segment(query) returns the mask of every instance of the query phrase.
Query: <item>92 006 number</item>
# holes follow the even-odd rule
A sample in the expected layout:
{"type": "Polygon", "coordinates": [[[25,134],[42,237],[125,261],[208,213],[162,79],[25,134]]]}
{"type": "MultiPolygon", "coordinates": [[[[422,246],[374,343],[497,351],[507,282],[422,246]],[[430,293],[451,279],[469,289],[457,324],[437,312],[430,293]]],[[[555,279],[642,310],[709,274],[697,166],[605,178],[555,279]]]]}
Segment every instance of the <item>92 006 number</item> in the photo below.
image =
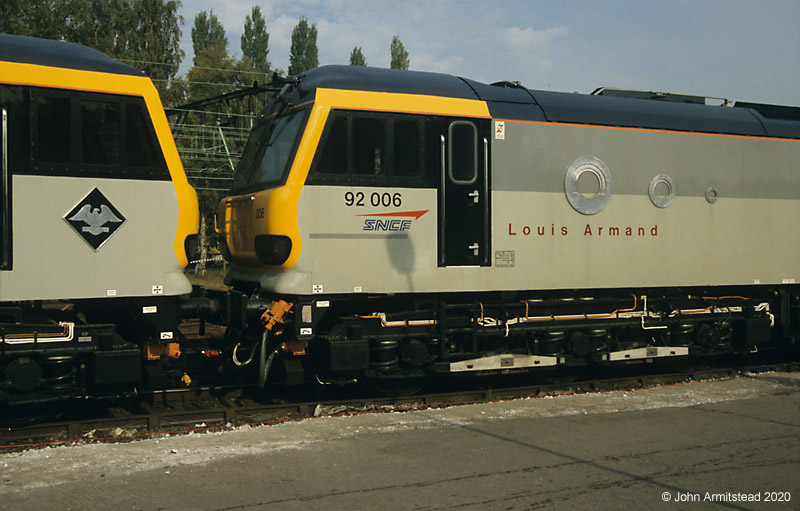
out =
{"type": "Polygon", "coordinates": [[[353,192],[349,191],[344,194],[345,205],[349,207],[355,206],[362,207],[369,205],[376,207],[401,207],[402,203],[402,196],[400,193],[374,192],[368,195],[363,192],[353,192]]]}

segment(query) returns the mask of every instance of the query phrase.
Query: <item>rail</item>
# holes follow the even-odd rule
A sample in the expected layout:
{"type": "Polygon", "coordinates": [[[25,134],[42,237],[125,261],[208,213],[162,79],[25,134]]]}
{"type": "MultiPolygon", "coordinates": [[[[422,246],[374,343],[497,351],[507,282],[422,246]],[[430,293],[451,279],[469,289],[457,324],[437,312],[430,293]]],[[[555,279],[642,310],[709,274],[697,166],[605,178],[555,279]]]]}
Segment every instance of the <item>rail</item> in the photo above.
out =
{"type": "Polygon", "coordinates": [[[229,430],[236,427],[270,425],[313,418],[404,411],[570,394],[631,390],[696,381],[737,378],[746,375],[773,371],[782,372],[796,370],[796,364],[781,362],[754,366],[696,369],[668,373],[634,374],[611,378],[601,376],[570,383],[561,383],[475,388],[471,386],[455,390],[400,397],[377,397],[345,398],[323,401],[310,401],[284,402],[277,404],[257,403],[211,406],[205,409],[198,409],[200,403],[208,403],[211,395],[220,389],[168,391],[153,394],[150,413],[129,414],[116,417],[85,417],[67,421],[47,422],[0,428],[0,452],[5,452],[82,443],[132,441],[157,436],[229,430]]]}

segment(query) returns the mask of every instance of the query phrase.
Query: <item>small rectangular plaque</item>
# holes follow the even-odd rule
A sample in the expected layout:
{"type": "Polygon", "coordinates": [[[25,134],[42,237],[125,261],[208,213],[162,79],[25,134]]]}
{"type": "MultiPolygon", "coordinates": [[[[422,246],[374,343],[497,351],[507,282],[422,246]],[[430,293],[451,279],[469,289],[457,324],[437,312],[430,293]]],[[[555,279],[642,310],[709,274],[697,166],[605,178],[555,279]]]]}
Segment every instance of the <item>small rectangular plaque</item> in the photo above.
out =
{"type": "Polygon", "coordinates": [[[515,267],[515,251],[511,250],[499,250],[495,252],[495,267],[515,267]]]}

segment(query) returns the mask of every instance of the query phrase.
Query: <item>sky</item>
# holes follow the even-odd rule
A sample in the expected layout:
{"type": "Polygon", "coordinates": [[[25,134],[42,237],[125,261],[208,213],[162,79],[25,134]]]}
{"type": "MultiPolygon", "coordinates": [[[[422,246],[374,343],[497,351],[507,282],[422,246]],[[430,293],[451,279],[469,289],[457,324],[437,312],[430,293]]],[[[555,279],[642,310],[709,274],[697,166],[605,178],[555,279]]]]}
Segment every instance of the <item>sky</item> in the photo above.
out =
{"type": "Polygon", "coordinates": [[[183,0],[179,13],[184,17],[182,48],[186,52],[182,73],[192,64],[191,29],[196,13],[212,10],[226,29],[229,53],[240,57],[240,40],[245,19],[255,4],[262,9],[270,36],[268,59],[276,69],[288,70],[291,33],[302,15],[318,28],[319,65],[348,64],[353,47],[361,47],[369,66],[389,67],[391,38],[397,34],[409,53],[410,69],[452,74],[488,83],[504,80],[519,81],[530,89],[588,93],[600,86],[723,97],[732,100],[800,106],[800,0],[493,0],[245,0],[183,0]]]}

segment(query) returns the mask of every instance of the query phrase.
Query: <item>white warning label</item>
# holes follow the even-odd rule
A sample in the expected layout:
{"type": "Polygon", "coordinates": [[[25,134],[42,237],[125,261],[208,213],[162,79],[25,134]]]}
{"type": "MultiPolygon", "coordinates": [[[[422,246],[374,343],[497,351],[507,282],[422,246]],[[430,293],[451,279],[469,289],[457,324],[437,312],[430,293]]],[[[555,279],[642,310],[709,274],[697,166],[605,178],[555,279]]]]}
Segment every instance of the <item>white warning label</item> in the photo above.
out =
{"type": "Polygon", "coordinates": [[[495,121],[494,124],[495,139],[500,140],[505,140],[505,121],[495,121]]]}

